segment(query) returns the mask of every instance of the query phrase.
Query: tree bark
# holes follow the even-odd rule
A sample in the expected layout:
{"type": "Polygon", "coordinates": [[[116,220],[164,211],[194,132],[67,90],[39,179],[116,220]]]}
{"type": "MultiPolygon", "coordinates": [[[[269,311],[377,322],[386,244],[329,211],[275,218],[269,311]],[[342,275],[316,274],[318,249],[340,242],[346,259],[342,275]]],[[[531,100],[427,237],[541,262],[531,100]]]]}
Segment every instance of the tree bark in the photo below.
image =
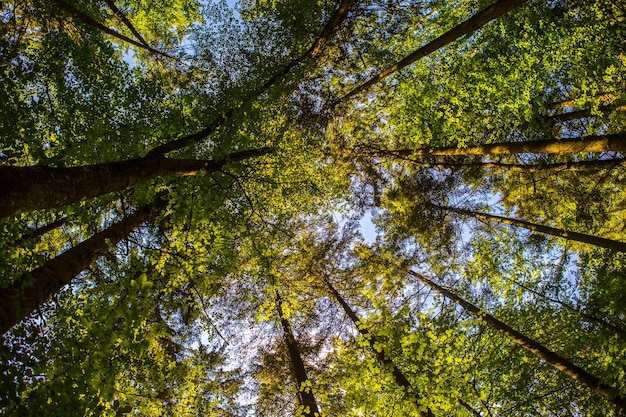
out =
{"type": "Polygon", "coordinates": [[[581,368],[532,339],[515,330],[503,322],[488,314],[449,290],[436,284],[429,279],[408,269],[408,274],[416,278],[429,287],[433,289],[442,295],[458,304],[470,313],[480,319],[491,327],[503,334],[515,343],[547,362],[576,381],[586,386],[604,398],[622,409],[626,409],[626,398],[622,395],[616,395],[611,392],[611,388],[602,383],[600,379],[581,368]]]}
{"type": "Polygon", "coordinates": [[[3,334],[32,313],[65,285],[70,283],[73,278],[88,267],[94,261],[105,254],[109,247],[116,244],[127,236],[151,215],[158,205],[154,204],[149,206],[141,207],[135,212],[63,253],[50,260],[19,279],[0,292],[0,330],[3,334]]]}
{"type": "Polygon", "coordinates": [[[621,158],[617,158],[597,160],[571,161],[547,164],[511,164],[496,162],[469,162],[465,163],[447,162],[423,162],[418,160],[407,158],[399,158],[401,159],[423,167],[445,169],[493,169],[516,172],[529,173],[563,171],[569,171],[573,172],[594,170],[611,169],[621,167],[626,167],[626,159],[621,158]]]}
{"type": "Polygon", "coordinates": [[[569,240],[590,244],[596,246],[605,248],[620,252],[626,252],[626,243],[613,240],[565,230],[537,224],[521,220],[462,209],[446,206],[441,206],[434,204],[429,204],[434,208],[476,218],[478,219],[496,222],[515,226],[541,233],[563,238],[569,240]]]}
{"type": "Polygon", "coordinates": [[[346,94],[333,105],[334,106],[364,91],[385,78],[399,71],[420,59],[425,57],[443,47],[466,35],[474,32],[487,23],[503,15],[527,2],[527,0],[499,0],[494,3],[483,10],[417,50],[396,63],[355,88],[346,94]]]}
{"type": "Polygon", "coordinates": [[[393,155],[400,157],[421,156],[435,155],[444,156],[495,155],[510,155],[522,153],[544,153],[548,154],[590,152],[598,153],[605,152],[626,152],[626,133],[587,136],[576,138],[566,138],[555,140],[542,140],[518,142],[506,142],[482,145],[464,148],[450,147],[388,150],[372,149],[366,152],[355,152],[356,156],[377,157],[383,157],[393,155]]]}
{"type": "MultiPolygon", "coordinates": [[[[335,28],[344,20],[349,10],[357,0],[343,0],[335,14],[331,18],[311,47],[301,55],[293,59],[282,68],[262,85],[251,93],[245,101],[250,101],[257,98],[307,58],[314,58],[318,56],[335,28]]],[[[191,144],[207,138],[220,127],[234,116],[234,115],[242,106],[238,106],[229,109],[203,129],[193,134],[170,141],[156,147],[149,152],[146,156],[163,156],[169,153],[183,148],[191,144]]]]}
{"type": "Polygon", "coordinates": [[[397,385],[402,388],[412,399],[411,403],[421,417],[433,417],[432,412],[428,409],[425,411],[420,409],[413,388],[408,380],[402,372],[392,361],[385,356],[384,352],[376,349],[375,345],[377,341],[377,337],[364,327],[356,314],[343,298],[326,277],[322,277],[325,284],[335,299],[341,306],[346,314],[350,319],[364,339],[367,341],[383,368],[391,370],[397,385]]]}
{"type": "Polygon", "coordinates": [[[202,172],[209,173],[218,171],[229,163],[267,154],[271,152],[272,148],[262,148],[233,153],[220,160],[211,161],[157,158],[144,158],[68,168],[57,168],[41,166],[18,167],[0,166],[0,193],[3,197],[0,203],[0,218],[32,210],[52,208],[74,203],[116,191],[122,191],[133,185],[146,180],[159,177],[196,175],[202,172]]]}
{"type": "Polygon", "coordinates": [[[282,299],[277,292],[276,298],[277,310],[283,331],[291,362],[297,387],[300,405],[304,407],[303,415],[306,417],[317,417],[321,416],[316,400],[312,392],[311,388],[306,386],[308,378],[304,364],[291,327],[289,321],[285,318],[282,306],[282,299]]]}
{"type": "Polygon", "coordinates": [[[311,47],[307,50],[306,55],[313,59],[322,52],[321,51],[330,37],[335,28],[340,25],[345,18],[349,10],[356,2],[356,0],[342,0],[337,10],[328,22],[319,36],[311,47]]]}

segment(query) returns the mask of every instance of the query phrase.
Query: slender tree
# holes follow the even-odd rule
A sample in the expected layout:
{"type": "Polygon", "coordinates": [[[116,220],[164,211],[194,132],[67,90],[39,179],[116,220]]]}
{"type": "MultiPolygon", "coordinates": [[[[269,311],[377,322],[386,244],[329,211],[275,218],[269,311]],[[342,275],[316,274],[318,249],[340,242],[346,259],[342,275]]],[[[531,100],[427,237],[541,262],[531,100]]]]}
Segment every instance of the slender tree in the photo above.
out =
{"type": "Polygon", "coordinates": [[[346,314],[350,319],[361,335],[367,342],[380,363],[384,368],[390,370],[393,375],[397,385],[404,389],[405,393],[412,397],[411,402],[418,414],[423,417],[432,417],[433,413],[428,409],[424,410],[420,409],[417,398],[414,390],[410,383],[404,374],[395,364],[392,360],[388,358],[382,350],[376,348],[377,341],[377,337],[373,334],[365,327],[356,314],[331,283],[326,276],[322,276],[322,280],[335,299],[341,306],[346,314]]]}
{"type": "Polygon", "coordinates": [[[452,147],[386,150],[369,147],[364,151],[356,151],[355,155],[360,156],[381,157],[393,155],[402,157],[435,155],[442,156],[496,155],[508,155],[524,153],[541,153],[552,154],[586,152],[626,152],[626,134],[620,132],[619,134],[597,135],[574,138],[566,138],[555,140],[542,140],[518,142],[506,142],[482,145],[464,148],[452,147]]]}
{"type": "Polygon", "coordinates": [[[472,211],[470,210],[434,204],[430,204],[431,207],[437,209],[459,214],[465,216],[469,216],[477,219],[484,220],[511,225],[546,234],[553,236],[561,237],[570,240],[589,244],[621,252],[626,252],[626,243],[604,238],[594,236],[576,232],[564,230],[516,219],[472,211]]]}
{"type": "Polygon", "coordinates": [[[282,298],[278,292],[276,295],[276,305],[278,317],[280,321],[291,362],[300,404],[303,408],[303,415],[306,417],[317,417],[321,416],[315,397],[311,389],[310,384],[302,358],[290,324],[284,313],[282,305],[282,298]]]}
{"type": "Polygon", "coordinates": [[[373,85],[419,60],[442,48],[460,38],[474,32],[489,22],[524,4],[528,0],[499,0],[494,3],[483,10],[407,56],[352,90],[346,94],[333,105],[336,105],[368,89],[373,85]]]}
{"type": "MultiPolygon", "coordinates": [[[[335,13],[331,18],[323,29],[321,33],[309,49],[299,56],[293,59],[279,70],[274,75],[258,88],[248,95],[244,102],[253,101],[284,77],[289,74],[291,70],[308,58],[316,58],[321,52],[333,32],[343,21],[356,0],[343,0],[335,13]]],[[[229,120],[240,110],[242,106],[237,106],[229,109],[224,112],[203,129],[193,134],[189,135],[167,142],[152,149],[146,156],[162,156],[207,138],[225,123],[229,120]]]]}
{"type": "Polygon", "coordinates": [[[451,291],[435,283],[431,280],[422,275],[410,270],[406,272],[442,295],[458,304],[467,311],[507,337],[515,343],[542,359],[549,363],[557,369],[578,382],[586,386],[604,398],[622,409],[626,409],[626,399],[623,394],[615,394],[612,388],[603,383],[599,378],[576,365],[567,359],[550,350],[541,344],[517,331],[501,321],[460,297],[451,291]]]}
{"type": "MultiPolygon", "coordinates": [[[[496,162],[434,162],[408,158],[390,153],[389,157],[396,158],[427,168],[452,169],[494,169],[504,171],[527,173],[571,171],[575,172],[580,171],[588,171],[626,167],[626,159],[622,158],[599,159],[593,160],[571,161],[552,163],[520,164],[496,162]]],[[[383,157],[381,153],[378,157],[383,157]]]]}
{"type": "Polygon", "coordinates": [[[94,261],[105,254],[109,247],[116,244],[125,238],[143,222],[149,218],[160,205],[156,203],[148,206],[141,207],[135,212],[45,263],[11,284],[0,293],[0,332],[3,334],[38,308],[65,285],[70,283],[74,277],[87,268],[94,261]]]}
{"type": "Polygon", "coordinates": [[[149,179],[160,177],[190,176],[205,173],[217,172],[230,163],[268,154],[273,151],[270,147],[232,153],[223,159],[206,161],[200,160],[153,158],[146,157],[137,159],[76,167],[60,168],[41,166],[18,167],[12,166],[0,166],[0,192],[3,196],[0,206],[0,217],[15,215],[26,211],[57,207],[78,202],[112,192],[124,190],[133,185],[149,179]]]}

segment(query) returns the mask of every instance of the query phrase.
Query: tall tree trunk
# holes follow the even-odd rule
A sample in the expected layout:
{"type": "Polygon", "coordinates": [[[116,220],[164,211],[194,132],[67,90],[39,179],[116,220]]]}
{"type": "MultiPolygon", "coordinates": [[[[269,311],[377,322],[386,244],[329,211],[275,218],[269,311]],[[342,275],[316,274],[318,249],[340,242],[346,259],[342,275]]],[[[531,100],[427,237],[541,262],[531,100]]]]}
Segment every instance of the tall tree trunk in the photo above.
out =
{"type": "Polygon", "coordinates": [[[583,171],[610,169],[621,167],[626,167],[626,159],[621,158],[617,158],[597,160],[571,161],[555,163],[545,164],[540,163],[536,164],[511,164],[496,162],[424,162],[419,160],[393,155],[389,156],[404,160],[423,167],[445,169],[493,169],[516,172],[528,173],[562,171],[568,171],[572,172],[583,171]]]}
{"type": "Polygon", "coordinates": [[[381,81],[385,78],[401,70],[409,65],[466,35],[474,32],[487,23],[505,14],[515,8],[527,2],[527,0],[499,0],[494,3],[483,10],[417,50],[396,63],[355,88],[349,92],[336,102],[334,106],[366,90],[373,85],[381,81]]]}
{"type": "MultiPolygon", "coordinates": [[[[248,102],[257,98],[285,76],[295,67],[308,58],[316,58],[320,53],[332,33],[335,29],[345,18],[349,10],[357,0],[343,0],[335,13],[328,22],[318,37],[309,49],[299,56],[293,59],[257,89],[250,93],[248,97],[244,102],[248,102]]],[[[170,141],[156,147],[148,152],[147,156],[163,156],[169,153],[183,148],[208,137],[220,127],[234,116],[241,106],[237,106],[229,109],[203,129],[193,134],[170,141]]]]}
{"type": "Polygon", "coordinates": [[[346,314],[353,323],[359,332],[368,343],[382,366],[391,371],[398,386],[404,388],[404,392],[408,394],[412,399],[412,404],[421,417],[433,417],[432,413],[428,408],[426,411],[420,410],[414,390],[410,383],[401,370],[397,368],[393,361],[385,356],[384,352],[377,350],[375,346],[378,338],[368,330],[360,321],[356,314],[325,276],[322,277],[325,284],[335,299],[341,306],[346,314]]]}
{"type": "Polygon", "coordinates": [[[282,299],[277,292],[276,298],[277,310],[283,331],[291,362],[297,387],[300,405],[304,407],[303,416],[308,417],[321,416],[316,400],[312,392],[311,388],[307,386],[308,378],[304,364],[291,327],[289,321],[285,318],[282,306],[282,299]]]}
{"type": "Polygon", "coordinates": [[[564,238],[570,240],[589,244],[621,252],[626,252],[626,243],[613,240],[551,227],[528,222],[521,220],[462,209],[446,206],[441,206],[434,204],[429,204],[434,208],[480,219],[490,221],[521,227],[533,231],[564,238]]]}
{"type": "Polygon", "coordinates": [[[544,153],[548,154],[590,152],[596,153],[613,151],[618,152],[626,152],[626,133],[597,135],[574,138],[566,138],[555,140],[542,140],[518,142],[506,142],[482,145],[464,148],[450,147],[388,150],[371,148],[367,151],[354,152],[356,156],[375,157],[383,157],[393,155],[400,157],[436,155],[445,156],[494,155],[510,155],[524,153],[544,153]]]}
{"type": "Polygon", "coordinates": [[[444,287],[438,285],[429,279],[408,269],[408,274],[416,278],[429,287],[463,307],[464,309],[504,335],[514,342],[550,364],[576,381],[586,386],[612,403],[622,409],[626,409],[626,398],[622,395],[616,395],[612,393],[612,389],[604,384],[599,378],[593,375],[561,356],[550,350],[536,341],[515,330],[503,322],[488,314],[444,287]]]}
{"type": "Polygon", "coordinates": [[[105,254],[110,246],[114,245],[126,237],[151,215],[158,206],[158,203],[153,205],[141,207],[135,212],[63,253],[48,261],[0,291],[0,330],[3,334],[38,308],[65,285],[70,283],[73,278],[88,267],[94,261],[105,254]]]}
{"type": "Polygon", "coordinates": [[[122,191],[135,184],[152,178],[171,176],[187,176],[218,171],[230,162],[243,160],[271,153],[271,147],[233,153],[221,160],[209,161],[159,158],[144,158],[68,168],[57,168],[41,166],[18,167],[0,166],[0,194],[3,198],[0,202],[0,217],[15,215],[26,211],[58,207],[117,191],[122,191]]]}
{"type": "Polygon", "coordinates": [[[337,10],[328,22],[318,37],[310,48],[306,51],[305,56],[312,58],[314,58],[319,55],[335,29],[342,23],[351,7],[356,3],[356,0],[342,0],[337,10]]]}

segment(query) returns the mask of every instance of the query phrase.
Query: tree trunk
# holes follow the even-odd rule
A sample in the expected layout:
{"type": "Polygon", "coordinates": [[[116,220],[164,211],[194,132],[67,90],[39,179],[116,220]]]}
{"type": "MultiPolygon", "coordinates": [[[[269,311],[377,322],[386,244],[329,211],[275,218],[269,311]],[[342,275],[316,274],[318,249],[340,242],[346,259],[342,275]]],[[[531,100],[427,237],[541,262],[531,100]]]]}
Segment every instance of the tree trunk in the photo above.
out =
{"type": "Polygon", "coordinates": [[[427,409],[426,411],[420,410],[414,390],[410,383],[401,370],[397,368],[393,361],[385,356],[384,352],[376,349],[375,345],[377,341],[377,337],[373,334],[360,322],[359,318],[326,277],[322,277],[325,284],[335,299],[341,306],[346,314],[351,320],[363,338],[367,341],[382,367],[391,371],[398,386],[404,388],[404,392],[408,394],[412,399],[412,404],[421,417],[432,417],[433,415],[431,411],[427,409]]]}
{"type": "Polygon", "coordinates": [[[487,23],[505,14],[511,10],[527,2],[527,0],[499,0],[494,3],[483,10],[417,50],[357,87],[345,95],[334,104],[334,106],[366,90],[373,85],[381,81],[385,78],[401,70],[409,65],[466,35],[474,32],[487,23]]]}
{"type": "Polygon", "coordinates": [[[622,409],[626,409],[626,399],[621,395],[615,395],[611,392],[611,388],[602,383],[599,378],[593,375],[566,359],[550,350],[541,344],[515,330],[503,322],[488,314],[472,304],[447,289],[436,284],[427,278],[408,269],[408,273],[439,293],[463,307],[464,309],[480,319],[491,327],[508,337],[512,341],[549,363],[557,369],[595,392],[622,409]]]}
{"type": "Polygon", "coordinates": [[[221,160],[211,161],[158,158],[144,158],[68,168],[57,168],[41,166],[18,167],[0,166],[0,193],[3,197],[0,203],[0,218],[34,210],[52,208],[70,204],[117,191],[122,191],[135,184],[152,178],[171,176],[189,176],[204,172],[209,173],[218,171],[230,162],[239,161],[269,153],[271,148],[256,149],[234,153],[221,160]]]}
{"type": "Polygon", "coordinates": [[[277,310],[283,331],[291,362],[297,387],[300,405],[304,407],[303,416],[308,417],[317,417],[321,416],[316,400],[312,392],[311,387],[307,386],[308,378],[304,364],[291,327],[289,321],[285,318],[282,306],[282,299],[277,292],[276,298],[277,310]]]}
{"type": "Polygon", "coordinates": [[[73,278],[88,267],[95,260],[106,253],[109,247],[116,244],[127,236],[152,214],[156,204],[140,208],[135,212],[63,253],[50,260],[19,279],[2,290],[0,296],[0,331],[4,334],[11,328],[32,313],[65,285],[70,283],[73,278]]]}
{"type": "MultiPolygon", "coordinates": [[[[318,56],[333,31],[345,18],[349,10],[356,0],[343,0],[335,14],[331,18],[311,47],[301,55],[293,59],[282,68],[262,85],[251,93],[245,101],[250,101],[255,99],[265,92],[272,86],[288,74],[293,68],[297,66],[307,58],[314,58],[318,56]]],[[[238,106],[229,109],[199,132],[170,141],[158,146],[150,151],[146,156],[163,156],[170,152],[179,150],[193,143],[197,142],[206,138],[234,116],[234,115],[242,106],[238,106]]]]}
{"type": "Polygon", "coordinates": [[[356,0],[343,0],[335,13],[328,22],[319,36],[309,50],[307,50],[306,55],[312,58],[317,57],[335,29],[345,18],[349,10],[356,2],[356,0]]]}
{"type": "Polygon", "coordinates": [[[424,162],[409,158],[397,157],[401,159],[423,167],[445,169],[494,169],[506,171],[526,173],[548,172],[559,171],[569,171],[573,172],[594,170],[611,169],[619,167],[626,167],[626,159],[620,158],[597,160],[571,161],[547,164],[535,164],[531,165],[523,164],[511,164],[496,162],[469,162],[465,163],[445,162],[424,162]]]}
{"type": "Polygon", "coordinates": [[[429,204],[435,208],[451,212],[484,220],[497,222],[520,227],[537,232],[564,238],[570,240],[589,244],[621,252],[626,252],[626,243],[613,240],[551,227],[532,223],[525,221],[483,213],[468,210],[445,206],[441,206],[434,204],[429,204]]]}
{"type": "Polygon", "coordinates": [[[518,142],[506,142],[469,147],[465,148],[451,147],[387,150],[371,148],[366,152],[356,152],[356,156],[375,157],[383,157],[393,155],[400,157],[421,156],[437,155],[442,156],[496,155],[510,155],[524,153],[544,153],[548,154],[590,152],[598,153],[611,151],[618,152],[626,152],[626,133],[590,136],[575,138],[566,138],[555,140],[542,140],[518,142]]]}

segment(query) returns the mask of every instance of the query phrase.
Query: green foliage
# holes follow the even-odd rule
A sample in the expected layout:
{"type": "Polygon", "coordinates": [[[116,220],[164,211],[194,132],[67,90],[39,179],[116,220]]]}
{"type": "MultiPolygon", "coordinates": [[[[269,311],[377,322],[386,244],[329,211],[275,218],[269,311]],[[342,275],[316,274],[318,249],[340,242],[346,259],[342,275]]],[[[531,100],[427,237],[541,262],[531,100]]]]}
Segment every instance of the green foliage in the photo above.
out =
{"type": "Polygon", "coordinates": [[[112,30],[164,54],[133,45],[46,1],[4,3],[0,15],[0,178],[11,183],[13,166],[77,167],[143,158],[155,147],[192,135],[196,137],[163,158],[226,162],[216,171],[163,175],[85,201],[0,219],[0,286],[22,285],[24,294],[44,293],[50,283],[36,284],[30,272],[127,217],[142,205],[155,207],[148,220],[108,248],[79,254],[92,263],[5,335],[0,351],[0,414],[11,416],[69,415],[92,416],[309,416],[312,410],[300,398],[312,393],[324,416],[411,416],[430,411],[435,416],[620,415],[614,405],[512,342],[483,321],[406,274],[408,268],[421,273],[596,376],[618,397],[626,392],[625,264],[623,254],[461,215],[453,207],[493,213],[624,242],[624,167],[583,171],[538,169],[547,164],[622,158],[623,152],[540,155],[410,156],[413,149],[625,133],[626,19],[623,6],[611,0],[531,1],[385,79],[351,101],[337,103],[338,97],[490,5],[492,1],[358,1],[329,35],[319,56],[304,57],[340,5],[331,1],[244,0],[233,9],[227,1],[135,0],[114,1],[127,22],[106,2],[68,1],[72,6],[112,30]],[[374,220],[377,238],[367,243],[359,233],[366,213],[374,220]],[[272,152],[240,161],[228,160],[235,152],[270,147],[272,152]],[[305,365],[307,381],[297,384],[294,347],[305,365]],[[497,169],[493,164],[525,165],[536,170],[497,169]],[[59,219],[63,224],[36,234],[59,219]]]}

